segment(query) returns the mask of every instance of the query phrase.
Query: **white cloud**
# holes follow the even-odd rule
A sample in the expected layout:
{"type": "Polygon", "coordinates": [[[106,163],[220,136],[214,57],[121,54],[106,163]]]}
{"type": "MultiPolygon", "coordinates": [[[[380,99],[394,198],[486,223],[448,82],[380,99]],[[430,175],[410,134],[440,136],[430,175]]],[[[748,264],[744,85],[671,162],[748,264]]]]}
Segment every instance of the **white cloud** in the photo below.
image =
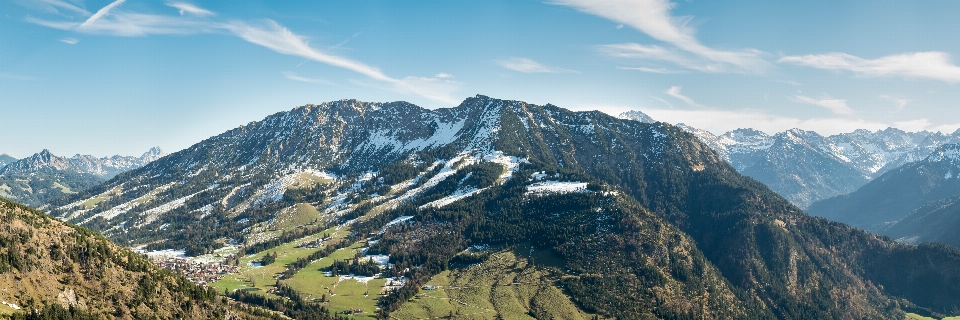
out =
{"type": "Polygon", "coordinates": [[[453,79],[454,77],[453,75],[446,73],[439,73],[435,75],[436,78],[443,79],[453,79]]]}
{"type": "Polygon", "coordinates": [[[928,52],[916,52],[885,56],[877,59],[867,59],[844,53],[834,53],[814,55],[792,56],[782,57],[777,61],[830,70],[843,70],[850,71],[863,76],[899,76],[929,79],[953,83],[960,82],[960,66],[955,65],[951,60],[949,54],[942,52],[932,51],[928,52]]]}
{"type": "Polygon", "coordinates": [[[578,73],[577,71],[562,69],[562,68],[546,66],[539,63],[531,59],[514,57],[509,59],[496,61],[498,64],[507,69],[525,73],[562,73],[567,72],[578,73]]]}
{"type": "Polygon", "coordinates": [[[84,16],[88,16],[92,14],[88,11],[73,4],[60,0],[41,0],[37,1],[20,2],[20,4],[27,6],[32,6],[42,10],[51,12],[56,13],[60,13],[56,8],[66,9],[75,13],[78,13],[84,16]]]}
{"type": "Polygon", "coordinates": [[[288,79],[301,82],[314,83],[322,84],[335,85],[331,82],[326,80],[304,77],[298,75],[292,72],[282,72],[283,75],[288,79]]]}
{"type": "Polygon", "coordinates": [[[166,5],[175,8],[179,10],[180,15],[187,13],[200,16],[207,16],[215,14],[210,11],[189,3],[179,2],[167,2],[166,5]]]}
{"type": "Polygon", "coordinates": [[[428,77],[417,77],[409,76],[402,79],[396,86],[401,93],[411,93],[436,101],[449,105],[457,105],[463,100],[456,94],[462,86],[462,82],[457,81],[446,78],[436,77],[432,78],[428,77]]]}
{"type": "MultiPolygon", "coordinates": [[[[722,134],[726,132],[740,128],[751,128],[768,133],[776,133],[795,128],[815,131],[821,134],[829,135],[852,132],[857,129],[880,130],[896,125],[859,119],[837,118],[818,118],[804,119],[772,115],[756,110],[683,109],[642,108],[618,106],[595,106],[588,106],[574,107],[575,110],[598,110],[614,116],[630,110],[639,110],[653,118],[654,120],[674,124],[682,123],[717,134],[722,134]]],[[[930,130],[938,127],[932,126],[925,129],[930,130]]],[[[950,129],[949,125],[942,128],[950,129]]]]}
{"type": "Polygon", "coordinates": [[[929,119],[923,118],[911,120],[906,121],[894,122],[894,126],[908,132],[913,131],[921,131],[931,126],[932,124],[929,119]]]}
{"type": "Polygon", "coordinates": [[[827,109],[836,114],[848,115],[853,113],[853,110],[846,105],[846,100],[842,99],[815,99],[810,97],[798,95],[794,95],[797,101],[818,106],[823,107],[827,109]]]}
{"type": "Polygon", "coordinates": [[[120,12],[116,12],[80,29],[78,23],[66,21],[50,21],[36,18],[28,17],[27,21],[55,29],[68,30],[92,34],[101,34],[117,36],[143,36],[155,34],[184,34],[209,33],[222,28],[216,24],[206,21],[177,17],[158,15],[120,12]]]}
{"type": "Polygon", "coordinates": [[[23,81],[35,80],[35,78],[26,76],[19,75],[0,72],[0,79],[20,80],[23,81]]]}
{"type": "Polygon", "coordinates": [[[77,27],[81,29],[88,27],[107,14],[114,8],[125,2],[125,0],[115,0],[115,1],[102,8],[92,15],[84,22],[77,27]]]}
{"type": "Polygon", "coordinates": [[[645,33],[653,38],[670,44],[684,51],[711,62],[721,64],[724,72],[734,72],[757,73],[763,72],[769,65],[766,61],[761,58],[762,52],[754,49],[739,51],[726,51],[714,49],[701,44],[695,36],[695,30],[687,25],[691,17],[672,17],[669,12],[677,5],[667,0],[554,0],[553,3],[572,7],[582,12],[599,16],[626,25],[645,33]]]}
{"type": "Polygon", "coordinates": [[[79,43],[79,40],[74,38],[63,38],[65,39],[61,39],[58,41],[72,45],[79,43]]]}
{"type": "Polygon", "coordinates": [[[649,73],[668,74],[679,74],[687,72],[664,68],[660,68],[638,67],[617,67],[618,69],[627,70],[632,70],[645,72],[649,73]]]}
{"type": "Polygon", "coordinates": [[[682,86],[673,86],[664,92],[665,93],[686,103],[691,106],[703,108],[706,106],[700,104],[696,102],[692,99],[688,97],[681,94],[682,86]]]}
{"type": "Polygon", "coordinates": [[[438,78],[408,77],[401,79],[396,79],[388,76],[378,69],[360,62],[326,53],[311,47],[303,37],[295,34],[272,20],[267,20],[265,26],[259,27],[240,22],[236,22],[225,25],[228,30],[245,40],[282,54],[297,56],[360,73],[372,79],[390,84],[394,90],[403,93],[411,93],[432,100],[455,106],[461,99],[454,98],[451,94],[459,89],[459,82],[438,78]]]}
{"type": "Polygon", "coordinates": [[[241,22],[237,22],[225,25],[226,28],[239,37],[249,42],[265,47],[278,53],[297,56],[358,72],[376,80],[391,82],[398,81],[385,75],[378,69],[359,62],[322,52],[309,46],[305,39],[272,20],[267,20],[266,25],[262,27],[256,27],[241,22]]]}
{"type": "Polygon", "coordinates": [[[673,108],[673,105],[669,102],[661,98],[657,97],[651,96],[652,98],[664,103],[664,105],[665,103],[668,107],[673,108]]]}
{"type": "Polygon", "coordinates": [[[908,104],[912,102],[912,100],[886,95],[881,95],[880,98],[886,100],[890,101],[896,104],[897,106],[897,112],[898,112],[902,111],[904,107],[908,104]]]}
{"type": "MultiPolygon", "coordinates": [[[[390,77],[377,68],[366,64],[319,50],[311,47],[305,38],[294,33],[271,19],[262,24],[254,25],[241,21],[235,21],[224,23],[187,16],[172,16],[110,11],[125,0],[117,0],[100,10],[81,24],[68,21],[51,21],[33,18],[27,18],[30,22],[53,28],[88,33],[121,36],[141,36],[153,34],[188,34],[221,32],[226,31],[251,43],[262,46],[278,53],[295,56],[356,72],[377,81],[389,84],[389,90],[415,95],[454,106],[460,102],[460,98],[454,98],[453,93],[459,89],[462,83],[451,79],[452,75],[441,73],[434,78],[424,77],[407,77],[400,79],[390,77]]],[[[288,79],[300,81],[310,79],[289,74],[288,79]]],[[[197,9],[204,10],[193,7],[184,11],[197,9]]]]}

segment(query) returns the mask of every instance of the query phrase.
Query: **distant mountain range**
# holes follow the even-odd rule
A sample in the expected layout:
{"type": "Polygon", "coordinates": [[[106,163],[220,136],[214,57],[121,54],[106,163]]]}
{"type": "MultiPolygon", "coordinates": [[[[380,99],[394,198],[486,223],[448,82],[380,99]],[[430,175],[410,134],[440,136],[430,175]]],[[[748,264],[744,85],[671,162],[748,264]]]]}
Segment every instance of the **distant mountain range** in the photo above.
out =
{"type": "MultiPolygon", "coordinates": [[[[943,144],[960,142],[960,130],[951,134],[936,132],[906,132],[893,128],[873,132],[861,129],[848,133],[824,136],[812,131],[793,129],[771,135],[752,129],[738,129],[719,135],[679,123],[680,128],[692,133],[732,165],[741,173],[758,180],[800,207],[805,208],[817,201],[852,192],[873,179],[894,168],[923,159],[943,144]]],[[[654,120],[637,110],[620,114],[621,118],[647,122],[654,120]]]]}
{"type": "Polygon", "coordinates": [[[887,172],[852,193],[824,200],[811,205],[807,210],[812,214],[890,236],[907,242],[930,241],[938,241],[960,246],[960,239],[957,235],[960,227],[960,211],[957,207],[957,196],[960,196],[960,144],[947,144],[942,146],[923,160],[905,165],[887,172]]]}
{"type": "Polygon", "coordinates": [[[165,155],[161,149],[154,147],[139,157],[127,156],[116,156],[99,158],[88,155],[78,155],[68,158],[56,156],[46,149],[29,157],[17,160],[7,156],[5,165],[0,168],[0,197],[16,201],[36,207],[42,206],[51,200],[68,194],[72,194],[106,181],[121,173],[140,167],[165,155]]]}
{"type": "MultiPolygon", "coordinates": [[[[489,308],[502,316],[558,317],[540,300],[545,293],[571,314],[623,318],[724,318],[753,319],[904,318],[905,309],[939,316],[960,309],[960,250],[948,246],[900,244],[848,226],[809,215],[760,183],[737,172],[740,168],[779,177],[794,174],[778,171],[789,157],[800,155],[808,168],[782,168],[807,175],[836,165],[829,174],[862,177],[861,184],[909,154],[936,134],[918,136],[892,131],[873,140],[856,140],[848,146],[838,138],[794,130],[772,136],[744,130],[708,139],[672,125],[623,120],[598,112],[575,112],[558,107],[475,96],[456,107],[429,110],[405,102],[375,103],[346,100],[298,107],[220,134],[48,206],[53,215],[100,231],[124,245],[146,245],[148,249],[186,249],[187,254],[203,254],[228,244],[246,244],[247,253],[263,252],[321,230],[348,230],[343,246],[388,257],[391,272],[402,273],[407,282],[379,299],[380,315],[419,308],[416,293],[441,272],[478,266],[528,275],[522,284],[541,288],[527,293],[511,290],[521,278],[498,280],[490,295],[520,297],[509,304],[498,299],[489,308]],[[514,250],[524,263],[500,264],[493,260],[495,250],[514,250]],[[855,150],[871,151],[854,159],[855,150]]],[[[272,281],[281,289],[301,285],[300,272],[316,272],[311,255],[287,264],[272,281]]],[[[813,176],[804,176],[794,199],[806,204],[823,194],[810,192],[813,176]]]]}
{"type": "Polygon", "coordinates": [[[5,154],[0,154],[0,170],[8,164],[17,161],[17,159],[9,155],[5,154]]]}

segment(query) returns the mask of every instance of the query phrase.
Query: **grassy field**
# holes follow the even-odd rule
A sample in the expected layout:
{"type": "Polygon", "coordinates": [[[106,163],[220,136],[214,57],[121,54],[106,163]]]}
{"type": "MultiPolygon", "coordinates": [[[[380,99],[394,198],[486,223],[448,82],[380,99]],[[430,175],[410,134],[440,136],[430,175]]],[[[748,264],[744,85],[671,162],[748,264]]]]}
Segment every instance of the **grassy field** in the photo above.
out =
{"type": "Polygon", "coordinates": [[[305,188],[309,188],[314,186],[318,184],[324,184],[333,182],[336,180],[318,176],[308,172],[297,173],[296,175],[294,183],[288,187],[288,189],[305,188]]]}
{"type": "Polygon", "coordinates": [[[328,277],[320,270],[331,266],[334,260],[342,260],[351,259],[363,247],[363,243],[358,242],[349,247],[338,250],[328,256],[313,262],[289,279],[283,280],[284,284],[288,285],[309,299],[319,299],[324,296],[328,302],[324,304],[332,311],[339,311],[359,309],[364,310],[362,314],[353,315],[354,318],[368,318],[373,319],[379,297],[378,294],[386,283],[386,279],[371,279],[367,281],[337,277],[328,277]]]}
{"type": "Polygon", "coordinates": [[[328,233],[334,239],[339,239],[347,235],[349,231],[344,229],[340,230],[330,228],[316,234],[304,237],[261,252],[243,257],[239,261],[241,268],[238,275],[228,275],[211,285],[221,291],[245,290],[266,292],[276,284],[276,276],[285,271],[286,264],[293,262],[300,258],[305,257],[321,249],[318,248],[295,248],[300,243],[317,239],[328,233]],[[275,262],[267,266],[255,267],[251,263],[261,260],[265,254],[277,253],[277,258],[275,262]]]}
{"type": "Polygon", "coordinates": [[[435,287],[435,290],[424,290],[413,299],[402,305],[401,309],[391,314],[394,319],[418,319],[441,318],[451,316],[460,319],[534,319],[531,313],[540,318],[571,319],[587,319],[591,316],[579,310],[563,292],[555,286],[550,272],[545,269],[529,265],[528,260],[510,251],[503,251],[492,254],[485,262],[464,268],[444,272],[435,276],[427,284],[435,287]]]}
{"type": "Polygon", "coordinates": [[[98,204],[108,199],[110,197],[104,196],[99,196],[97,197],[91,198],[87,200],[82,203],[83,209],[91,209],[97,205],[98,204]]]}
{"type": "Polygon", "coordinates": [[[278,230],[285,230],[289,231],[301,226],[309,226],[321,222],[320,218],[322,215],[314,206],[306,203],[298,203],[298,204],[280,211],[275,218],[271,226],[271,229],[278,230]]]}
{"type": "MultiPolygon", "coordinates": [[[[364,313],[351,315],[351,318],[364,319],[373,319],[379,298],[378,294],[386,283],[386,279],[369,279],[365,281],[343,277],[328,277],[320,270],[332,265],[333,261],[351,259],[366,243],[357,242],[346,248],[339,249],[328,256],[314,261],[292,277],[280,281],[294,289],[310,300],[326,298],[326,306],[333,311],[340,311],[362,309],[364,313]]],[[[341,239],[351,232],[347,229],[331,228],[312,235],[239,259],[241,267],[239,274],[231,274],[212,284],[219,291],[230,291],[237,290],[254,291],[269,297],[277,297],[266,292],[276,284],[276,276],[285,271],[286,265],[321,249],[296,248],[297,244],[319,238],[325,233],[329,233],[333,239],[341,239]],[[261,260],[263,256],[277,252],[277,260],[270,265],[258,267],[252,266],[253,262],[261,260]]]]}

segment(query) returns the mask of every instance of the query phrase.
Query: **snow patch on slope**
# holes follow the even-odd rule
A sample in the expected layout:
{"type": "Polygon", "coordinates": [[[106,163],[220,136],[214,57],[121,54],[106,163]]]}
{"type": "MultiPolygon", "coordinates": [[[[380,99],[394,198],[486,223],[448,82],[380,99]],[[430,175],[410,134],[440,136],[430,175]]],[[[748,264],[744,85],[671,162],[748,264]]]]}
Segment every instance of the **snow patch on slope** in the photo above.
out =
{"type": "Polygon", "coordinates": [[[549,180],[547,181],[537,182],[526,187],[527,189],[526,194],[553,194],[576,193],[585,193],[588,183],[582,182],[565,182],[549,180]]]}
{"type": "Polygon", "coordinates": [[[483,191],[488,188],[483,188],[479,189],[472,187],[468,187],[466,188],[462,188],[455,191],[451,194],[445,197],[420,206],[421,209],[430,207],[439,208],[450,204],[456,201],[466,198],[483,191]]]}

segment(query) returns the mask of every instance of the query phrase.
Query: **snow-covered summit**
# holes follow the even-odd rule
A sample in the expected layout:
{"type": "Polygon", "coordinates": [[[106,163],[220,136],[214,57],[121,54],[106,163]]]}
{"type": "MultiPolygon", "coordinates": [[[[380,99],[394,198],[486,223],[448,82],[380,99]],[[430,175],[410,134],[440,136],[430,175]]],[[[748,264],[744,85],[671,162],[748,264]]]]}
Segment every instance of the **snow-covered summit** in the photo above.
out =
{"type": "Polygon", "coordinates": [[[646,123],[653,123],[657,121],[646,114],[640,111],[635,110],[631,110],[620,114],[618,117],[622,119],[632,120],[641,122],[646,123]]]}

